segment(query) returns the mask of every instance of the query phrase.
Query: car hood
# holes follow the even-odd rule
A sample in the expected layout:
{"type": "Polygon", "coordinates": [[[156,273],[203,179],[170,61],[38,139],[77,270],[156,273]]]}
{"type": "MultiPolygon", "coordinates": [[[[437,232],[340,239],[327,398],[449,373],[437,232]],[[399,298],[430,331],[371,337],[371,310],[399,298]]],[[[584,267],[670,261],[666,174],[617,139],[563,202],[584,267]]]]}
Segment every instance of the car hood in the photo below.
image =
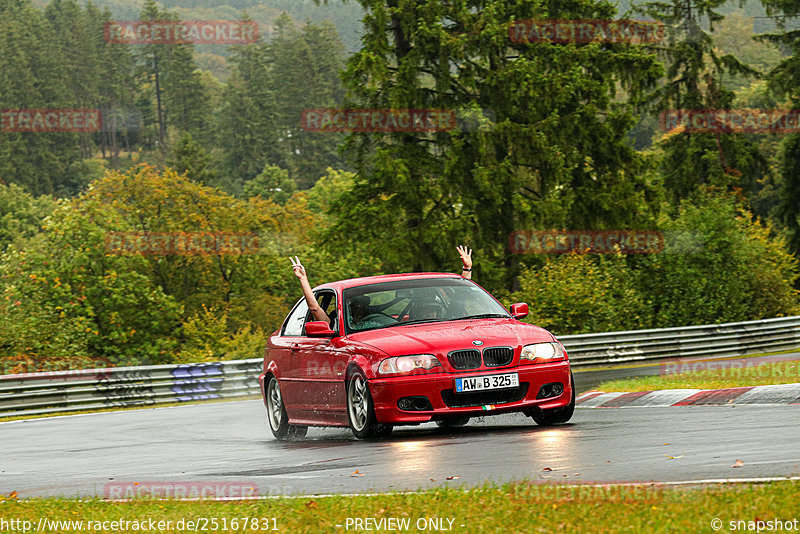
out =
{"type": "Polygon", "coordinates": [[[476,347],[472,341],[482,341],[481,347],[506,346],[515,347],[519,345],[554,341],[554,336],[545,329],[513,319],[493,318],[430,323],[404,326],[396,326],[353,334],[348,337],[354,341],[372,346],[392,356],[422,353],[445,354],[449,351],[476,347]]]}

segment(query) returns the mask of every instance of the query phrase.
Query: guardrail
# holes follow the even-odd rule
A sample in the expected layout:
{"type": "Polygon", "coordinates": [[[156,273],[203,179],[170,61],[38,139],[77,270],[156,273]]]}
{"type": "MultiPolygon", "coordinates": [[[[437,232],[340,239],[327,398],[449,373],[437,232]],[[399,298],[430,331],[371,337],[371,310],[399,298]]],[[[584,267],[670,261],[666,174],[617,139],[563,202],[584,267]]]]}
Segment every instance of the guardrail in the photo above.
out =
{"type": "Polygon", "coordinates": [[[574,366],[692,357],[735,356],[800,348],[800,316],[752,321],[671,328],[563,336],[558,339],[563,343],[574,366]]]}
{"type": "MultiPolygon", "coordinates": [[[[260,394],[257,377],[262,367],[262,358],[207,363],[113,368],[7,375],[0,375],[0,415],[31,415],[130,406],[140,406],[199,400],[243,397],[260,394]]],[[[744,322],[659,329],[564,336],[558,337],[567,348],[573,367],[648,360],[666,360],[689,357],[697,358],[735,356],[800,348],[800,316],[744,322]]]]}
{"type": "Polygon", "coordinates": [[[131,406],[142,406],[176,402],[243,397],[261,393],[257,379],[264,361],[260,358],[209,363],[110,368],[8,375],[0,375],[0,415],[30,415],[131,406]]]}

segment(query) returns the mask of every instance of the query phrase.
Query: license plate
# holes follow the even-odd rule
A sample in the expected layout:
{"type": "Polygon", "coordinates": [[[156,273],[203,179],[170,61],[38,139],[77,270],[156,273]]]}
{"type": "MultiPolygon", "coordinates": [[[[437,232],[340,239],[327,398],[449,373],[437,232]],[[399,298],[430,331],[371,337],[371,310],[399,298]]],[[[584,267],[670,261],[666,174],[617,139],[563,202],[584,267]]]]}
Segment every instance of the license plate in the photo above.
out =
{"type": "Polygon", "coordinates": [[[455,390],[457,393],[487,390],[510,388],[519,386],[518,373],[506,373],[508,374],[487,375],[458,378],[455,379],[455,390]]]}

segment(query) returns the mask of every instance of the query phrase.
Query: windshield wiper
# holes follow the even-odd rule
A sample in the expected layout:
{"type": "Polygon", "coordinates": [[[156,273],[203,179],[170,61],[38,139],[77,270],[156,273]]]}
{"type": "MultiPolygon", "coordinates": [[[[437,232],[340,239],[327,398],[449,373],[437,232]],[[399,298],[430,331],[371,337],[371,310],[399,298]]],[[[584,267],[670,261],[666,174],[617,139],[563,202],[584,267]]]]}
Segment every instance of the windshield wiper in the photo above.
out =
{"type": "Polygon", "coordinates": [[[412,321],[392,323],[362,330],[357,330],[352,333],[357,333],[393,327],[409,325],[422,323],[433,322],[439,322],[444,320],[440,319],[432,318],[434,319],[421,319],[412,321]]]}
{"type": "Polygon", "coordinates": [[[495,313],[488,313],[484,314],[471,315],[452,319],[449,320],[452,321],[470,319],[494,318],[508,318],[509,316],[503,314],[495,313]]]}
{"type": "Polygon", "coordinates": [[[426,319],[421,319],[403,322],[398,322],[397,325],[403,325],[401,326],[416,324],[432,322],[439,322],[443,321],[443,319],[437,318],[428,318],[426,319]]]}

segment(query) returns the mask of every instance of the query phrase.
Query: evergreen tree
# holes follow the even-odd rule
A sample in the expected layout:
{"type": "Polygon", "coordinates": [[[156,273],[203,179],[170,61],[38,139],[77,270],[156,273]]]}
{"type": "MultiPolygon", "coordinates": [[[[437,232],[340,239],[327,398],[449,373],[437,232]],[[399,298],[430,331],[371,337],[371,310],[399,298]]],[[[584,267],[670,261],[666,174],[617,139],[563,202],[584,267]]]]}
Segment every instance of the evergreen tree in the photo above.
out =
{"type": "Polygon", "coordinates": [[[343,139],[341,134],[329,132],[308,132],[301,128],[301,117],[304,110],[335,107],[342,103],[344,90],[339,76],[345,65],[343,45],[331,23],[315,24],[308,22],[299,30],[289,16],[284,13],[277,21],[274,35],[267,48],[270,71],[271,88],[275,97],[277,114],[276,118],[280,139],[280,158],[277,162],[286,167],[301,187],[308,188],[325,173],[327,167],[342,168],[343,162],[336,149],[343,139]]]}
{"type": "MultiPolygon", "coordinates": [[[[789,53],[769,74],[770,89],[790,100],[793,109],[800,108],[800,30],[785,27],[786,19],[800,15],[800,0],[762,0],[762,4],[778,14],[780,25],[779,32],[762,36],[763,39],[779,46],[789,53]]],[[[796,255],[800,253],[800,134],[793,133],[785,137],[783,144],[781,167],[782,182],[781,187],[781,203],[779,207],[779,217],[788,230],[790,248],[796,255]]]]}
{"type": "MultiPolygon", "coordinates": [[[[142,103],[149,101],[153,108],[158,144],[163,150],[167,143],[168,127],[173,127],[180,132],[187,131],[197,136],[203,136],[210,111],[207,107],[207,102],[201,75],[193,56],[193,45],[177,44],[150,43],[142,46],[139,57],[141,73],[144,78],[148,93],[142,103]]],[[[179,20],[177,15],[168,11],[162,11],[153,0],[147,0],[142,9],[140,20],[179,20]]]]}
{"type": "Polygon", "coordinates": [[[345,79],[354,107],[438,109],[496,117],[494,121],[476,119],[478,132],[450,131],[431,133],[353,134],[348,142],[356,157],[358,175],[354,188],[338,202],[339,216],[335,231],[342,237],[370,241],[391,270],[426,270],[447,268],[454,243],[467,239],[482,259],[477,276],[490,287],[513,287],[517,260],[506,248],[513,231],[528,228],[628,228],[650,223],[646,205],[648,186],[640,174],[641,160],[626,143],[626,132],[634,124],[630,106],[618,102],[617,91],[621,86],[636,103],[645,88],[652,86],[661,72],[655,57],[635,44],[570,44],[518,42],[509,38],[509,21],[537,19],[613,19],[615,7],[605,2],[513,3],[479,0],[450,3],[410,3],[393,0],[359,0],[365,10],[363,48],[349,59],[345,79]]]}
{"type": "MultiPolygon", "coordinates": [[[[660,52],[667,66],[666,77],[652,96],[653,107],[656,111],[675,110],[699,110],[730,109],[735,94],[724,86],[723,81],[726,77],[746,75],[757,76],[757,72],[744,64],[731,54],[719,55],[714,47],[711,33],[723,17],[716,11],[726,0],[673,0],[666,2],[648,2],[641,11],[663,23],[667,29],[667,39],[660,52]]],[[[716,133],[683,133],[666,137],[660,145],[663,151],[662,170],[665,185],[675,203],[689,196],[701,185],[711,185],[724,188],[742,187],[750,191],[764,174],[766,163],[759,153],[756,144],[749,137],[738,134],[716,133]]]]}
{"type": "MultiPolygon", "coordinates": [[[[223,167],[228,176],[229,189],[240,193],[243,183],[257,176],[268,162],[280,161],[277,139],[275,98],[272,90],[265,43],[261,42],[232,47],[233,53],[230,61],[233,66],[231,75],[223,92],[221,104],[216,114],[218,145],[222,150],[223,167]]],[[[250,18],[244,17],[246,23],[250,18]]]]}
{"type": "MultiPolygon", "coordinates": [[[[58,38],[51,25],[40,12],[32,7],[30,0],[16,0],[12,2],[0,2],[0,18],[3,22],[3,30],[0,34],[0,93],[3,109],[58,108],[76,107],[74,92],[69,90],[69,73],[65,67],[66,62],[58,38]]],[[[61,177],[72,163],[80,158],[76,133],[65,132],[39,132],[5,131],[0,134],[0,175],[6,183],[18,183],[28,192],[35,194],[53,194],[61,177]]]]}
{"type": "Polygon", "coordinates": [[[190,133],[186,132],[182,136],[174,148],[172,157],[166,163],[179,174],[184,174],[193,181],[203,185],[214,185],[217,179],[216,174],[210,166],[210,160],[206,151],[195,141],[190,133]]]}
{"type": "Polygon", "coordinates": [[[272,200],[281,205],[285,205],[289,200],[296,189],[296,183],[290,177],[288,171],[277,166],[268,164],[260,175],[245,184],[244,189],[245,196],[250,197],[260,196],[263,198],[272,200]]]}

